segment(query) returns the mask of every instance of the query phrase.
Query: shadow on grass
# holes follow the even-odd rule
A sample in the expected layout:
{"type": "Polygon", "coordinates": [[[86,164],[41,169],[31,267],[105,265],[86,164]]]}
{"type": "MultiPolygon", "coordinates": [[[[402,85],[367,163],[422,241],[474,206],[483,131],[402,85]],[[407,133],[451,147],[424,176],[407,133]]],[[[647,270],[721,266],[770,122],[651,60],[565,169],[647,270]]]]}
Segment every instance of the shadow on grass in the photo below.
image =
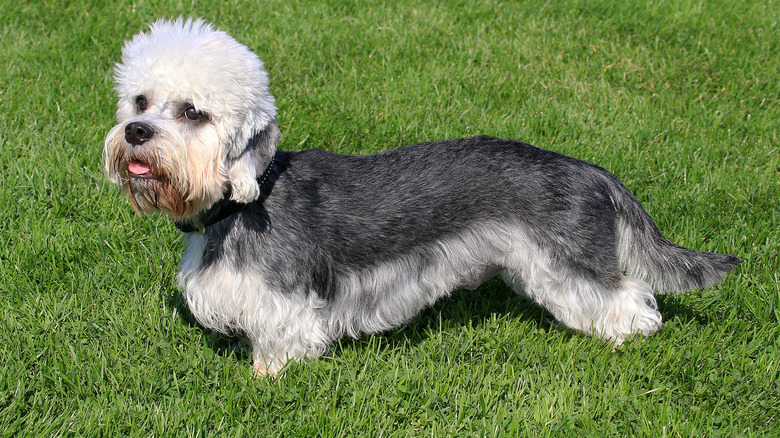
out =
{"type": "MultiPolygon", "coordinates": [[[[695,323],[703,326],[708,325],[718,317],[711,315],[705,315],[698,312],[683,303],[678,295],[656,295],[659,310],[661,313],[664,321],[669,321],[675,318],[684,325],[691,323],[695,323]]],[[[697,293],[696,291],[685,293],[697,293]]]]}
{"type": "Polygon", "coordinates": [[[183,323],[190,327],[196,327],[203,331],[207,336],[205,337],[207,346],[216,354],[222,356],[229,356],[234,355],[239,360],[251,360],[251,345],[245,337],[240,333],[228,335],[213,331],[201,325],[195,318],[186,304],[184,297],[180,291],[177,290],[165,296],[165,302],[168,307],[176,311],[183,323]]]}
{"type": "MultiPolygon", "coordinates": [[[[407,344],[415,346],[426,341],[431,333],[456,329],[468,325],[478,328],[491,320],[492,315],[504,315],[534,322],[533,330],[555,330],[563,332],[570,336],[583,336],[557,323],[549,312],[513,292],[497,276],[483,283],[477,290],[456,290],[449,298],[441,300],[433,306],[423,311],[408,323],[396,329],[373,335],[370,342],[368,334],[357,339],[345,338],[333,345],[330,354],[338,355],[341,350],[363,350],[372,342],[391,348],[395,348],[407,344]]],[[[207,334],[206,341],[208,346],[215,354],[223,356],[235,355],[239,360],[251,360],[251,346],[242,334],[225,335],[205,328],[195,319],[186,304],[181,292],[176,291],[165,297],[166,305],[178,312],[182,321],[190,327],[197,327],[207,334]]],[[[657,295],[658,306],[664,321],[676,319],[685,324],[693,322],[699,325],[706,325],[711,322],[711,318],[701,315],[683,303],[678,297],[657,295]]]]}

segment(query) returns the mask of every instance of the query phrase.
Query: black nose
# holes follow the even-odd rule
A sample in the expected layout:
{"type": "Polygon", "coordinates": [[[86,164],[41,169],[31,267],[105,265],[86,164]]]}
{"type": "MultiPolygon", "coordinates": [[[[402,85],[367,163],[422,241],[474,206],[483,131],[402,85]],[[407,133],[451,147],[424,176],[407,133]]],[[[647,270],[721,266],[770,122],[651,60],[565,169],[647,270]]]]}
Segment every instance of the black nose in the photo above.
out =
{"type": "Polygon", "coordinates": [[[125,126],[125,138],[127,142],[133,145],[140,145],[151,139],[154,133],[152,127],[147,124],[140,122],[132,122],[125,126]]]}

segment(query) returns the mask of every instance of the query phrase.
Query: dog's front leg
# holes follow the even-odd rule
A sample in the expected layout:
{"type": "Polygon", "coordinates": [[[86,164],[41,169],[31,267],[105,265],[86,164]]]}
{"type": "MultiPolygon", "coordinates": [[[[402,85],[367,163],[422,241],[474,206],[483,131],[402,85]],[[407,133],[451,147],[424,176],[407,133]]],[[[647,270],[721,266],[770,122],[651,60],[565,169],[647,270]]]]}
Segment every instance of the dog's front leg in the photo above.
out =
{"type": "Polygon", "coordinates": [[[266,305],[245,324],[244,330],[253,347],[252,354],[254,371],[257,376],[274,376],[282,372],[289,360],[298,361],[317,358],[325,352],[332,340],[326,331],[327,323],[323,310],[324,301],[313,295],[277,293],[268,292],[266,305]]]}

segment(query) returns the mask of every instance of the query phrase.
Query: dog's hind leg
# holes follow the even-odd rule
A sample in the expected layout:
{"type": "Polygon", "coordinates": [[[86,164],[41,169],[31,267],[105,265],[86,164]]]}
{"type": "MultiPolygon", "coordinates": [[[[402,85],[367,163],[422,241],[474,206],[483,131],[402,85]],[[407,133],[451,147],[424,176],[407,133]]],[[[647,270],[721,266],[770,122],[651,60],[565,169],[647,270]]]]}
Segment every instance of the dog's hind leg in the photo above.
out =
{"type": "Polygon", "coordinates": [[[584,274],[574,269],[555,266],[550,258],[538,253],[532,256],[527,253],[510,261],[501,275],[506,284],[519,294],[532,300],[552,313],[557,320],[570,328],[619,344],[632,335],[638,333],[647,336],[659,330],[662,326],[661,316],[656,307],[656,302],[649,285],[641,280],[624,276],[618,272],[608,278],[586,278],[584,274]]]}

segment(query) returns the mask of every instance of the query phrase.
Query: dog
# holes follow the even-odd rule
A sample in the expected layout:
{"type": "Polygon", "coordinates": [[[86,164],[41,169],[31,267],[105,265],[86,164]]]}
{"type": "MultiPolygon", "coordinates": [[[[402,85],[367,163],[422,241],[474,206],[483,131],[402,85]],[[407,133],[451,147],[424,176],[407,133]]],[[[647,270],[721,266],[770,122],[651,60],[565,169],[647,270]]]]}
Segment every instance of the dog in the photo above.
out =
{"type": "Polygon", "coordinates": [[[548,310],[562,325],[618,345],[634,334],[648,336],[663,327],[654,294],[668,294],[715,285],[741,261],[735,256],[684,249],[664,238],[641,205],[616,177],[599,166],[511,140],[481,137],[422,143],[364,156],[346,156],[319,150],[277,151],[281,136],[265,66],[248,48],[201,19],[160,20],[125,43],[114,77],[118,96],[117,123],[106,136],[103,154],[105,176],[124,191],[137,214],[160,212],[170,215],[187,240],[177,279],[188,308],[203,327],[222,333],[245,335],[251,344],[254,369],[261,375],[276,375],[288,361],[318,358],[338,339],[385,331],[403,325],[422,310],[461,287],[473,288],[498,273],[512,290],[548,310]]]}

